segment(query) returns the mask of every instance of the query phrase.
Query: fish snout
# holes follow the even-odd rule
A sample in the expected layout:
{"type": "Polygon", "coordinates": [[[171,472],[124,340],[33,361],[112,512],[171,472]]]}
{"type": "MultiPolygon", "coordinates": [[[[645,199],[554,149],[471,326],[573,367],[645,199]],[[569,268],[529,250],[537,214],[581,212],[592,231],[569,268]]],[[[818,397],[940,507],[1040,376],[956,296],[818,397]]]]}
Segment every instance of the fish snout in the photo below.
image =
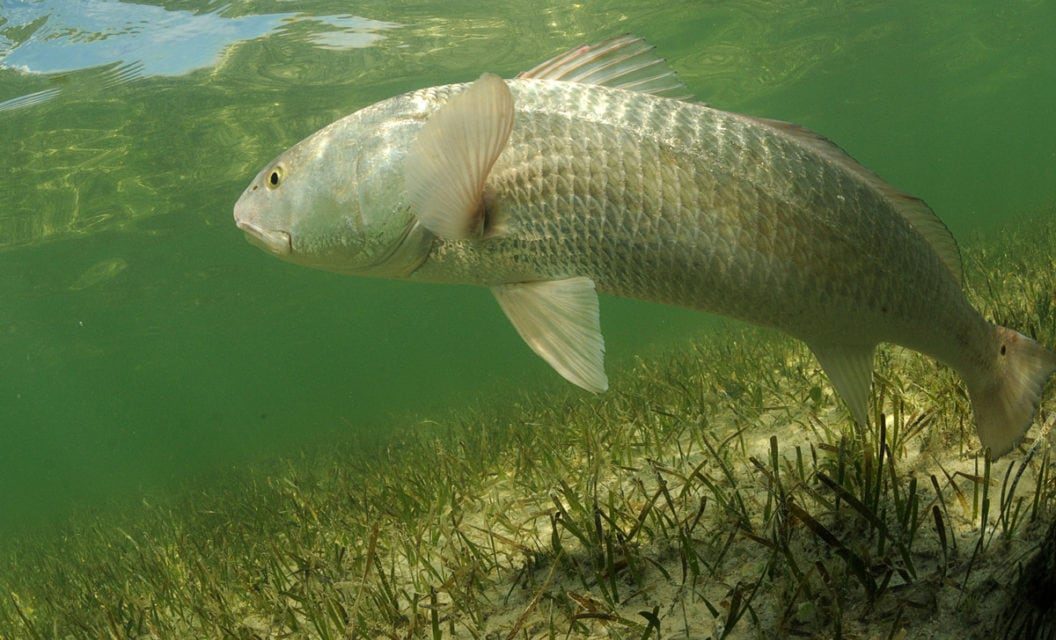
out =
{"type": "Polygon", "coordinates": [[[236,226],[244,232],[249,242],[269,252],[279,256],[289,255],[292,251],[292,244],[290,234],[286,231],[265,229],[249,221],[239,218],[235,215],[236,226]]]}

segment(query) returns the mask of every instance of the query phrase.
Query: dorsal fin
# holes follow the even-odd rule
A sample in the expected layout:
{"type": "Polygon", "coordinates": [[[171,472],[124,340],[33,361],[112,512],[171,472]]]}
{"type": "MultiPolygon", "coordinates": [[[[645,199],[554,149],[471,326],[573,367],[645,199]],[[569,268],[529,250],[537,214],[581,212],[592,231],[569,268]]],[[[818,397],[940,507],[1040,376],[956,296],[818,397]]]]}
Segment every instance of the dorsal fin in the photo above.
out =
{"type": "Polygon", "coordinates": [[[691,97],[687,88],[667,65],[665,60],[654,53],[654,47],[641,38],[626,34],[591,45],[577,46],[517,76],[523,79],[547,79],[598,85],[642,92],[675,99],[687,99],[691,97]]]}
{"type": "Polygon", "coordinates": [[[824,137],[802,126],[781,121],[749,116],[742,116],[756,122],[764,124],[785,134],[829,160],[847,169],[864,182],[881,193],[903,217],[933,248],[960,285],[963,280],[963,269],[957,243],[947,227],[923,200],[903,193],[887,183],[875,173],[863,166],[836,144],[824,137]]]}

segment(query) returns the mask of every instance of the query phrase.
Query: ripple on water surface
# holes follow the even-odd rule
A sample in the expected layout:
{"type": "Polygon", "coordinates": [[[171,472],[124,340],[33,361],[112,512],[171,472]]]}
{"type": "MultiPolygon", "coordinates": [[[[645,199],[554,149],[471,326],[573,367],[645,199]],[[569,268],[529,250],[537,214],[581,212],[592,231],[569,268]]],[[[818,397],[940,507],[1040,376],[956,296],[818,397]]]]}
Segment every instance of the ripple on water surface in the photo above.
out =
{"type": "MultiPolygon", "coordinates": [[[[179,118],[163,119],[166,109],[154,106],[161,99],[172,105],[175,78],[194,73],[195,80],[181,84],[187,89],[210,87],[210,76],[224,68],[236,46],[252,41],[265,50],[278,47],[289,64],[263,65],[261,69],[304,83],[306,50],[333,52],[366,48],[378,43],[397,24],[350,15],[313,15],[291,12],[236,15],[230,6],[192,11],[106,0],[76,0],[59,2],[17,2],[0,4],[0,124],[6,148],[15,158],[13,173],[0,188],[7,206],[0,213],[0,248],[47,239],[155,213],[161,203],[151,197],[165,180],[142,179],[165,165],[144,159],[133,147],[144,145],[144,139],[171,139],[198,125],[193,110],[179,109],[179,118]],[[120,199],[114,202],[113,183],[142,186],[145,182],[154,186],[128,193],[118,188],[120,199]],[[149,80],[142,90],[121,88],[149,80]],[[105,184],[112,193],[103,194],[94,188],[105,184]],[[147,127],[144,120],[158,120],[147,127]]],[[[267,74],[251,69],[236,71],[267,83],[267,74]]]]}

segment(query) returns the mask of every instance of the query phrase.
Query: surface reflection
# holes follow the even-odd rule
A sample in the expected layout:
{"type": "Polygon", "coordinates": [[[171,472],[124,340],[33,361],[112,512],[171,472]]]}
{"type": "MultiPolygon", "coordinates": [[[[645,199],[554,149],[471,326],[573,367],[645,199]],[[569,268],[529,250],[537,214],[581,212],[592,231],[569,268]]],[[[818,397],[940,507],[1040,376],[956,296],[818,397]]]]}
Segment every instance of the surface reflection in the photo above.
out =
{"type": "Polygon", "coordinates": [[[203,13],[107,0],[72,0],[63,3],[19,2],[3,5],[4,32],[22,34],[21,41],[0,40],[0,65],[30,73],[60,73],[117,63],[136,66],[139,75],[178,75],[214,65],[228,46],[237,42],[258,38],[298,23],[310,25],[313,41],[323,48],[342,49],[369,46],[382,37],[381,32],[397,25],[355,16],[341,15],[308,16],[296,13],[275,13],[226,17],[220,11],[203,13]]]}
{"type": "MultiPolygon", "coordinates": [[[[215,66],[233,44],[274,34],[299,34],[316,47],[335,50],[369,47],[383,37],[382,32],[398,25],[350,15],[309,15],[301,13],[270,13],[228,16],[221,10],[198,13],[185,10],[107,0],[71,0],[67,2],[22,2],[0,3],[0,67],[28,74],[57,74],[106,67],[104,84],[108,86],[146,76],[176,76],[215,66]]],[[[0,111],[29,107],[57,97],[62,92],[57,87],[7,99],[0,102],[0,111]]]]}

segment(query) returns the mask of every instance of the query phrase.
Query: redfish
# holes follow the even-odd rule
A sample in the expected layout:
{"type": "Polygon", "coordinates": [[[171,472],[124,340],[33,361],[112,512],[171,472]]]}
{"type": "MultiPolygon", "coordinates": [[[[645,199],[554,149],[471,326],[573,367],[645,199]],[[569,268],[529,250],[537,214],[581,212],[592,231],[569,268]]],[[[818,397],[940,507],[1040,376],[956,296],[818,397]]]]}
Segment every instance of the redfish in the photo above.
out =
{"type": "Polygon", "coordinates": [[[527,345],[572,383],[596,393],[607,389],[597,292],[693,308],[776,328],[807,343],[857,422],[865,426],[875,347],[882,342],[898,344],[945,362],[963,377],[971,398],[980,439],[995,457],[1010,451],[1029,429],[1046,381],[1056,368],[1056,355],[1025,336],[986,321],[963,296],[960,254],[951,233],[922,200],[900,193],[823,137],[792,124],[719,110],[685,97],[686,89],[643,41],[627,36],[576,48],[509,81],[487,73],[475,82],[422,89],[374,104],[331,124],[283,153],[258,174],[235,206],[234,219],[250,240],[290,262],[349,274],[487,286],[527,345]]]}

